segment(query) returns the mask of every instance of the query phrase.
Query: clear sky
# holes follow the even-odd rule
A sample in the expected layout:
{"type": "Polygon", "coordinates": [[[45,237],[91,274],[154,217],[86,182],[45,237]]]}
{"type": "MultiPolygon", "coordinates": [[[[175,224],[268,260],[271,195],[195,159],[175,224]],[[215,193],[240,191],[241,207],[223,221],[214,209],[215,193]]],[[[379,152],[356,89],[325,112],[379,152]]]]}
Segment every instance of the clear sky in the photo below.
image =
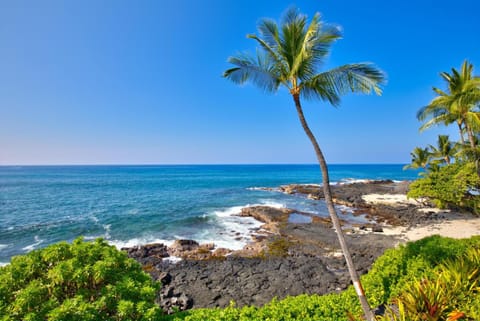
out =
{"type": "Polygon", "coordinates": [[[371,61],[385,71],[389,78],[382,97],[347,95],[338,109],[320,101],[304,102],[305,113],[330,163],[407,163],[413,147],[433,144],[438,133],[446,133],[457,139],[456,130],[443,128],[419,134],[415,112],[434,98],[431,86],[444,87],[438,73],[459,67],[465,58],[476,66],[476,74],[480,74],[480,0],[417,0],[397,1],[375,0],[304,0],[300,1],[254,0],[96,1],[16,1],[0,0],[0,164],[124,164],[315,163],[314,153],[298,121],[292,99],[285,90],[269,96],[252,85],[238,86],[222,78],[222,72],[229,67],[227,57],[243,50],[254,50],[255,42],[244,35],[255,32],[258,20],[263,17],[278,19],[289,5],[295,5],[310,17],[319,10],[325,21],[342,26],[345,36],[334,45],[326,68],[348,63],[371,61]]]}

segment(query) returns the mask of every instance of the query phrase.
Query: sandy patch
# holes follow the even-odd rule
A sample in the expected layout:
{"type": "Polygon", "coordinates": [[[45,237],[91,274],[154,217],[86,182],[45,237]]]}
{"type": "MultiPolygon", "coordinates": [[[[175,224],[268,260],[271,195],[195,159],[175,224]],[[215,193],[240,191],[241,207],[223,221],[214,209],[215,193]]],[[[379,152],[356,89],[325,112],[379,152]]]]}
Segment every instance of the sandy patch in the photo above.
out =
{"type": "Polygon", "coordinates": [[[476,235],[480,235],[480,218],[476,217],[466,218],[457,218],[453,217],[453,218],[440,222],[428,225],[408,228],[406,227],[384,227],[384,234],[389,235],[396,235],[406,241],[415,241],[433,235],[440,235],[445,237],[458,238],[468,238],[476,235]]]}
{"type": "Polygon", "coordinates": [[[450,210],[442,210],[437,208],[423,207],[421,200],[409,199],[403,194],[369,194],[361,196],[364,201],[371,204],[384,204],[392,206],[413,205],[419,206],[418,211],[426,212],[445,213],[445,220],[426,225],[413,227],[391,226],[383,226],[384,234],[397,236],[403,240],[408,241],[415,241],[433,235],[439,235],[454,238],[468,238],[476,235],[480,235],[480,217],[451,212],[450,210]]]}
{"type": "Polygon", "coordinates": [[[414,205],[418,207],[417,210],[423,212],[442,213],[450,215],[451,211],[449,210],[444,210],[432,207],[424,206],[424,199],[415,199],[409,198],[404,194],[368,194],[361,197],[366,203],[371,204],[382,204],[386,205],[393,206],[414,205]]]}
{"type": "Polygon", "coordinates": [[[396,205],[404,205],[408,204],[419,205],[422,203],[414,199],[407,198],[406,194],[365,194],[367,195],[362,195],[362,199],[367,203],[372,204],[382,204],[395,206],[396,205]]]}

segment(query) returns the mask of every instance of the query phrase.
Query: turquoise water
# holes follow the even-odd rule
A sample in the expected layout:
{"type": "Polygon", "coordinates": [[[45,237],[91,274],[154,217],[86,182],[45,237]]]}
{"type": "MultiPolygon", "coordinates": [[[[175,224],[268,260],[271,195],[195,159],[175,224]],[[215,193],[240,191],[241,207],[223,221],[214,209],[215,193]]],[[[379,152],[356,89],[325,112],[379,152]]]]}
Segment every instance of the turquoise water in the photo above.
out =
{"type": "MultiPolygon", "coordinates": [[[[187,165],[181,166],[28,166],[24,167],[0,166],[0,263],[6,263],[14,255],[21,254],[61,240],[70,241],[81,235],[88,239],[103,237],[119,247],[161,241],[169,241],[180,238],[188,238],[232,248],[241,248],[250,238],[252,231],[261,225],[253,219],[235,217],[242,207],[255,204],[288,207],[321,215],[327,215],[323,202],[317,202],[302,197],[261,190],[257,187],[277,187],[282,184],[297,183],[321,183],[318,167],[314,165],[187,165]]],[[[378,179],[411,180],[417,177],[416,171],[402,171],[402,165],[330,165],[331,182],[360,179],[378,179]]]]}

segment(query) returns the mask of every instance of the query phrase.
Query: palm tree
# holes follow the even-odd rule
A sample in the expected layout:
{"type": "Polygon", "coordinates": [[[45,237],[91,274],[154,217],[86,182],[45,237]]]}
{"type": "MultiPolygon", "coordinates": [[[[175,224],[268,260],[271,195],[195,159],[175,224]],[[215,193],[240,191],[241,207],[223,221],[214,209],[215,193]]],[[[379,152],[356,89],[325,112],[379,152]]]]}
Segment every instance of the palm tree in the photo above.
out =
{"type": "Polygon", "coordinates": [[[337,233],[342,250],[354,285],[359,298],[367,320],[375,320],[366,299],[348,249],[332,199],[330,188],[327,164],[319,145],[306,120],[301,105],[301,98],[311,99],[315,98],[326,101],[335,106],[339,105],[341,95],[351,92],[369,93],[373,90],[376,94],[381,94],[380,84],[384,81],[384,73],[369,63],[348,64],[327,71],[319,72],[330,50],[331,44],[341,37],[339,28],[322,23],[319,13],[316,13],[308,25],[306,16],[302,14],[295,8],[290,8],[285,13],[281,20],[279,25],[271,19],[262,19],[258,25],[259,36],[252,34],[246,36],[254,40],[259,44],[255,57],[246,53],[231,57],[227,61],[236,66],[225,71],[223,76],[240,85],[249,81],[267,92],[275,92],[282,86],[286,88],[292,96],[300,122],[314,149],[319,163],[323,181],[323,189],[328,210],[337,233]]]}
{"type": "Polygon", "coordinates": [[[438,135],[437,146],[428,145],[431,151],[431,156],[437,159],[439,159],[446,164],[450,164],[453,157],[457,154],[458,148],[458,144],[455,143],[449,140],[449,135],[438,135]]]}
{"type": "Polygon", "coordinates": [[[459,131],[461,143],[464,145],[465,141],[464,135],[467,134],[469,143],[471,148],[475,149],[476,145],[475,140],[476,133],[478,133],[480,128],[480,111],[479,107],[480,99],[480,77],[472,75],[474,66],[465,60],[462,65],[460,72],[453,68],[451,74],[443,72],[439,75],[446,81],[448,89],[445,91],[435,87],[433,89],[437,96],[426,106],[419,110],[416,117],[420,120],[423,121],[431,117],[420,129],[421,131],[436,125],[441,124],[448,125],[453,123],[457,124],[459,131]]]}
{"type": "Polygon", "coordinates": [[[424,148],[416,147],[410,154],[412,158],[411,164],[406,165],[403,169],[426,169],[429,163],[431,155],[428,148],[424,148]]]}

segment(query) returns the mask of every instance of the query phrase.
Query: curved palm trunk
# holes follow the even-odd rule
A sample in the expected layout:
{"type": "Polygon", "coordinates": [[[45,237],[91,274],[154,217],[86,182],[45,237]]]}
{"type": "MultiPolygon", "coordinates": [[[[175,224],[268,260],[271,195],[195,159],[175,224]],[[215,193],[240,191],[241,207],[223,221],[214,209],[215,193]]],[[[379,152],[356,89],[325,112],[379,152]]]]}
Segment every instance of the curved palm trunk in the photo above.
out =
{"type": "Polygon", "coordinates": [[[321,170],[323,182],[323,188],[325,199],[329,213],[337,234],[343,254],[345,258],[351,278],[366,318],[369,321],[376,320],[371,310],[366,298],[356,270],[353,263],[352,258],[343,234],[338,216],[334,207],[330,187],[329,177],[327,165],[324,157],[315,137],[311,131],[305,119],[300,102],[299,94],[292,94],[301,124],[306,134],[310,140],[314,148],[321,170]]]}
{"type": "Polygon", "coordinates": [[[470,147],[473,149],[471,150],[475,149],[476,145],[475,144],[475,140],[474,135],[472,129],[468,126],[466,126],[468,136],[470,145],[470,147]]]}
{"type": "Polygon", "coordinates": [[[458,127],[459,129],[461,144],[464,145],[465,145],[465,140],[463,135],[464,135],[463,131],[462,124],[461,122],[457,122],[458,127]]]}

